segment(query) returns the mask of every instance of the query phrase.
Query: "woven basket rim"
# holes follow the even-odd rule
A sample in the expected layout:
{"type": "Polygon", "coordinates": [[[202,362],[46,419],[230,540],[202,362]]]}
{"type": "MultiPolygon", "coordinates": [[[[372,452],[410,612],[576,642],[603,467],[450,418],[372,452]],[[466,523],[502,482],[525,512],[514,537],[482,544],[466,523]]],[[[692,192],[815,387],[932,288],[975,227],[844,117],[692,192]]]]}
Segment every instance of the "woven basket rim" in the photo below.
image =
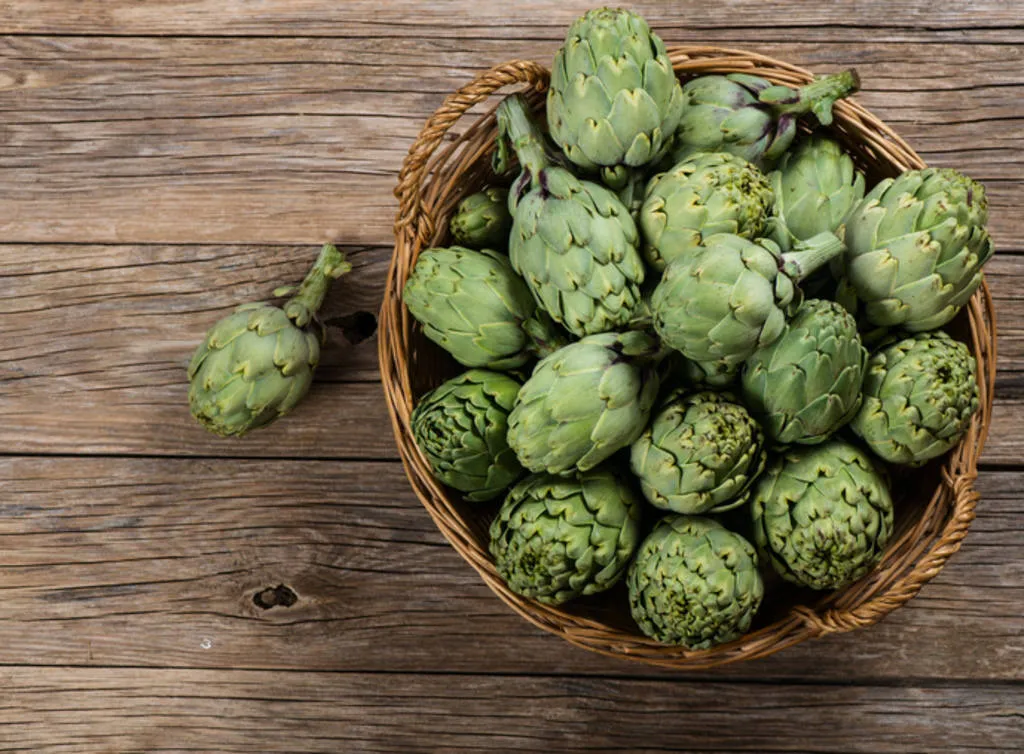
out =
{"type": "MultiPolygon", "coordinates": [[[[966,306],[970,347],[978,363],[979,407],[963,440],[946,456],[934,493],[916,521],[893,539],[876,569],[858,582],[809,604],[793,607],[785,617],[729,643],[698,651],[660,644],[639,634],[618,630],[596,620],[512,594],[499,576],[485,548],[481,547],[453,503],[451,493],[434,479],[412,436],[409,423],[413,402],[411,359],[412,321],[401,301],[401,291],[418,253],[443,233],[434,216],[445,219],[461,194],[457,187],[491,150],[494,127],[493,107],[453,140],[448,132],[468,110],[505,87],[517,86],[538,102],[548,83],[548,70],[533,61],[515,60],[489,68],[450,96],[430,118],[409,150],[394,193],[400,202],[395,224],[395,245],[380,313],[379,358],[385,396],[400,455],[412,488],[444,536],[502,601],[535,626],[593,652],[675,669],[706,669],[724,664],[763,657],[810,638],[870,626],[913,598],[959,548],[975,516],[977,464],[990,425],[996,365],[996,326],[992,298],[984,281],[966,306]]],[[[805,69],[751,51],[709,46],[669,46],[667,50],[678,75],[739,72],[752,73],[779,83],[804,84],[814,77],[805,69]]],[[[854,100],[837,102],[832,132],[893,171],[925,167],[924,161],[894,131],[854,100]]]]}

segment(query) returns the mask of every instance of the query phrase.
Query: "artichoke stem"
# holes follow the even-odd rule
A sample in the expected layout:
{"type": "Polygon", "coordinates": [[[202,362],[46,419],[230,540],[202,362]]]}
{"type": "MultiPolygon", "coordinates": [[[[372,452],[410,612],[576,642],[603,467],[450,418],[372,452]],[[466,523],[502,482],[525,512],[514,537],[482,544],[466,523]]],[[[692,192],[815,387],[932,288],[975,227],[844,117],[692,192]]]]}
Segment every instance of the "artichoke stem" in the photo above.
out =
{"type": "Polygon", "coordinates": [[[345,258],[344,254],[333,245],[328,243],[323,246],[316,261],[298,288],[296,295],[286,302],[284,308],[285,314],[299,326],[304,326],[310,322],[320,308],[332,281],[351,271],[352,266],[345,258]]]}
{"type": "Polygon", "coordinates": [[[821,77],[802,87],[795,89],[785,86],[773,86],[760,93],[759,100],[763,103],[773,105],[779,114],[790,113],[800,115],[812,111],[822,125],[829,125],[833,120],[832,107],[835,102],[859,90],[860,80],[856,70],[850,69],[839,73],[821,77]]]}
{"type": "Polygon", "coordinates": [[[806,240],[794,245],[793,250],[782,255],[782,270],[795,281],[800,281],[825,264],[845,251],[844,243],[834,234],[826,231],[818,234],[806,240]]]}
{"type": "MultiPolygon", "coordinates": [[[[540,172],[551,163],[545,146],[543,134],[531,116],[525,98],[517,94],[509,97],[500,103],[497,112],[500,143],[509,142],[518,157],[521,167],[531,175],[531,181],[536,187],[540,172]]],[[[497,156],[501,161],[507,159],[504,149],[499,148],[497,156]]]]}

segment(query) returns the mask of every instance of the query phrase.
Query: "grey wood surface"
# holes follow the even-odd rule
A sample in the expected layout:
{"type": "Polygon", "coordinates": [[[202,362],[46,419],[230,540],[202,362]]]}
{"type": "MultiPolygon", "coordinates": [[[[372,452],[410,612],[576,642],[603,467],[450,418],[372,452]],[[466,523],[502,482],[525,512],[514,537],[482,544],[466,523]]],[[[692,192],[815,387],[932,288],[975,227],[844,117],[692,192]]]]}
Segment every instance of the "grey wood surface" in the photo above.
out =
{"type": "Polygon", "coordinates": [[[365,751],[1010,752],[1024,749],[1024,516],[1024,373],[1024,189],[1020,180],[1024,129],[1024,2],[804,2],[636,3],[668,43],[727,44],[773,55],[821,72],[856,65],[865,83],[858,99],[898,130],[931,164],[958,167],[987,184],[997,256],[987,270],[1000,321],[996,412],[978,483],[983,498],[965,547],[914,601],[871,629],[810,642],[761,661],[688,676],[588,654],[531,627],[502,605],[444,541],[416,500],[398,462],[379,382],[374,339],[353,345],[334,332],[311,397],[291,418],[239,442],[219,440],[195,426],[186,412],[184,366],[206,327],[238,303],[265,297],[276,284],[296,280],[325,239],[342,243],[356,268],[329,295],[327,317],[377,310],[390,251],[394,182],[405,151],[442,98],[483,68],[514,57],[549,61],[567,24],[590,3],[525,0],[519,3],[243,0],[10,0],[0,3],[0,653],[0,752],[350,752],[365,751]]]}

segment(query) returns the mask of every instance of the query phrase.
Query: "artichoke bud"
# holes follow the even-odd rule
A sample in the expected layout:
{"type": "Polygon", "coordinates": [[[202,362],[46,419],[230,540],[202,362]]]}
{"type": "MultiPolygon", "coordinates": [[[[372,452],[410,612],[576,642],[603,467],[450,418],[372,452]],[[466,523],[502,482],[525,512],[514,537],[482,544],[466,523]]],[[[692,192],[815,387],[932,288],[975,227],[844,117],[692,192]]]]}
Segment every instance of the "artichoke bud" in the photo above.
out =
{"type": "Polygon", "coordinates": [[[695,362],[715,362],[716,370],[726,374],[737,367],[757,349],[772,344],[782,333],[787,319],[799,305],[802,295],[795,282],[841,252],[844,245],[832,234],[824,234],[796,246],[790,253],[782,254],[776,244],[764,238],[754,242],[732,234],[717,234],[705,240],[704,247],[695,254],[677,258],[668,266],[651,299],[654,328],[664,343],[695,362]]]}
{"type": "Polygon", "coordinates": [[[742,377],[743,393],[748,406],[772,439],[779,443],[819,444],[854,417],[861,403],[861,389],[868,353],[862,345],[854,318],[837,302],[809,298],[800,307],[779,338],[769,345],[756,351],[745,363],[742,377]]]}
{"type": "Polygon", "coordinates": [[[588,336],[557,351],[541,360],[521,389],[509,421],[508,441],[524,467],[532,471],[545,471],[555,474],[589,470],[637,439],[646,425],[659,388],[657,360],[661,353],[658,341],[640,330],[621,333],[606,333],[588,336]]]}
{"type": "Polygon", "coordinates": [[[863,405],[850,426],[877,455],[889,462],[917,466],[948,451],[960,441],[979,405],[976,364],[967,347],[944,332],[936,331],[890,341],[870,356],[863,388],[863,405]]]}
{"type": "Polygon", "coordinates": [[[848,250],[845,273],[863,306],[866,319],[880,327],[899,327],[912,332],[933,330],[952,320],[982,282],[983,267],[995,252],[985,225],[988,217],[984,186],[951,169],[911,170],[877,184],[856,207],[846,220],[845,239],[848,250]]]}
{"type": "Polygon", "coordinates": [[[449,223],[453,239],[459,245],[480,249],[486,248],[503,249],[507,246],[512,220],[508,207],[508,190],[500,187],[490,187],[462,199],[449,223]]]}
{"type": "Polygon", "coordinates": [[[550,134],[570,161],[583,170],[599,173],[608,186],[618,190],[628,181],[630,169],[642,167],[659,159],[668,148],[682,112],[682,90],[662,41],[639,14],[623,9],[599,8],[589,11],[573,23],[555,57],[547,102],[547,114],[550,134]]]}
{"type": "Polygon", "coordinates": [[[704,649],[738,638],[747,632],[763,598],[764,586],[758,570],[755,550],[747,540],[712,519],[685,515],[671,515],[658,522],[652,531],[642,542],[627,575],[627,585],[632,616],[644,634],[662,643],[685,646],[690,649],[704,649]]]}
{"type": "Polygon", "coordinates": [[[667,398],[649,426],[631,448],[631,469],[640,480],[643,493],[650,503],[661,509],[690,514],[725,511],[745,503],[744,493],[764,467],[766,459],[763,432],[744,407],[727,394],[700,392],[687,395],[677,390],[667,398]]]}
{"type": "Polygon", "coordinates": [[[507,442],[507,421],[521,384],[504,374],[473,368],[421,397],[411,416],[410,425],[418,446],[428,461],[435,477],[447,485],[467,494],[466,498],[473,501],[489,500],[500,494],[524,472],[507,442]]]}
{"type": "Polygon", "coordinates": [[[648,263],[658,272],[677,257],[693,253],[702,246],[704,239],[719,233],[732,233],[748,239],[760,237],[774,199],[768,180],[756,167],[740,157],[727,153],[694,154],[666,172],[657,175],[649,182],[640,215],[640,223],[645,241],[643,252],[648,263]]]}
{"type": "Polygon", "coordinates": [[[751,507],[755,543],[762,554],[784,579],[810,588],[822,590],[838,589],[865,575],[880,559],[893,531],[893,506],[886,481],[865,452],[850,444],[834,439],[821,445],[792,447],[773,460],[753,488],[751,507]]]}
{"type": "Polygon", "coordinates": [[[557,605],[577,597],[605,591],[619,581],[626,571],[640,538],[639,524],[641,505],[630,485],[606,469],[596,469],[583,473],[560,477],[547,474],[534,474],[523,479],[509,493],[490,527],[490,549],[498,572],[513,592],[548,604],[557,605]]]}
{"type": "Polygon", "coordinates": [[[639,235],[628,210],[611,190],[592,182],[580,180],[565,169],[549,163],[538,127],[531,121],[524,98],[517,94],[501,102],[497,111],[502,140],[512,143],[524,171],[512,186],[509,202],[514,218],[509,244],[509,258],[515,270],[522,276],[536,301],[555,321],[578,337],[627,327],[641,299],[640,287],[645,272],[638,250],[639,235]]]}
{"type": "Polygon", "coordinates": [[[245,304],[213,326],[193,355],[188,368],[190,411],[206,429],[223,436],[241,436],[253,429],[265,426],[291,411],[308,392],[320,355],[320,348],[325,333],[316,316],[332,281],[353,269],[342,253],[330,244],[326,244],[301,285],[277,290],[295,294],[281,307],[263,303],[245,304]]]}
{"type": "Polygon", "coordinates": [[[515,272],[506,256],[489,249],[475,250],[454,246],[449,248],[435,248],[422,251],[403,290],[403,301],[414,318],[419,321],[426,336],[446,350],[464,366],[501,370],[515,369],[552,350],[562,341],[548,318],[537,316],[536,304],[527,286],[515,272]]]}
{"type": "Polygon", "coordinates": [[[744,74],[712,75],[695,78],[682,87],[684,106],[672,154],[676,162],[696,152],[724,151],[738,155],[757,165],[779,158],[787,150],[796,134],[796,122],[802,114],[812,112],[823,125],[831,124],[834,101],[858,91],[859,81],[855,71],[849,70],[838,74],[822,77],[800,88],[772,84],[765,79],[744,74]]]}

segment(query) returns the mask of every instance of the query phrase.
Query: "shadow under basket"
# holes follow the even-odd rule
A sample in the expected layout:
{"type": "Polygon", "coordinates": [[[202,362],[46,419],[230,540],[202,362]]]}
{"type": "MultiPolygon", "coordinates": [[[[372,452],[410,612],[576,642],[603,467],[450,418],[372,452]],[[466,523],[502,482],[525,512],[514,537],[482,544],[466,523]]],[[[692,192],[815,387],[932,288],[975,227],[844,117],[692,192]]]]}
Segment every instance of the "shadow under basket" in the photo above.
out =
{"type": "MultiPolygon", "coordinates": [[[[767,577],[765,600],[750,632],[730,643],[699,651],[663,645],[644,637],[631,620],[623,586],[555,608],[512,593],[496,572],[488,548],[488,526],[501,501],[471,504],[435,480],[410,431],[410,412],[419,396],[463,369],[422,335],[401,301],[401,291],[421,250],[449,243],[447,222],[458,201],[493,178],[490,165],[496,133],[495,106],[505,94],[522,91],[536,111],[542,109],[549,71],[530,61],[512,61],[488,70],[449,97],[425,125],[406,157],[395,193],[399,201],[394,250],[380,316],[379,356],[384,389],[401,457],[414,490],[444,536],[504,602],[531,623],[578,646],[603,654],[676,669],[700,669],[762,657],[813,637],[870,626],[911,599],[959,548],[973,519],[978,496],[973,486],[991,415],[996,357],[996,331],[991,297],[984,283],[947,331],[968,344],[977,360],[980,406],[963,441],[945,457],[922,468],[893,474],[897,529],[881,561],[871,573],[843,590],[822,595],[767,577]]],[[[839,101],[831,131],[866,173],[870,183],[926,164],[894,131],[854,101],[839,101]]],[[[684,80],[697,75],[740,72],[762,76],[774,82],[801,85],[813,79],[811,72],[758,54],[721,48],[684,46],[667,48],[677,74],[684,80]]]]}

